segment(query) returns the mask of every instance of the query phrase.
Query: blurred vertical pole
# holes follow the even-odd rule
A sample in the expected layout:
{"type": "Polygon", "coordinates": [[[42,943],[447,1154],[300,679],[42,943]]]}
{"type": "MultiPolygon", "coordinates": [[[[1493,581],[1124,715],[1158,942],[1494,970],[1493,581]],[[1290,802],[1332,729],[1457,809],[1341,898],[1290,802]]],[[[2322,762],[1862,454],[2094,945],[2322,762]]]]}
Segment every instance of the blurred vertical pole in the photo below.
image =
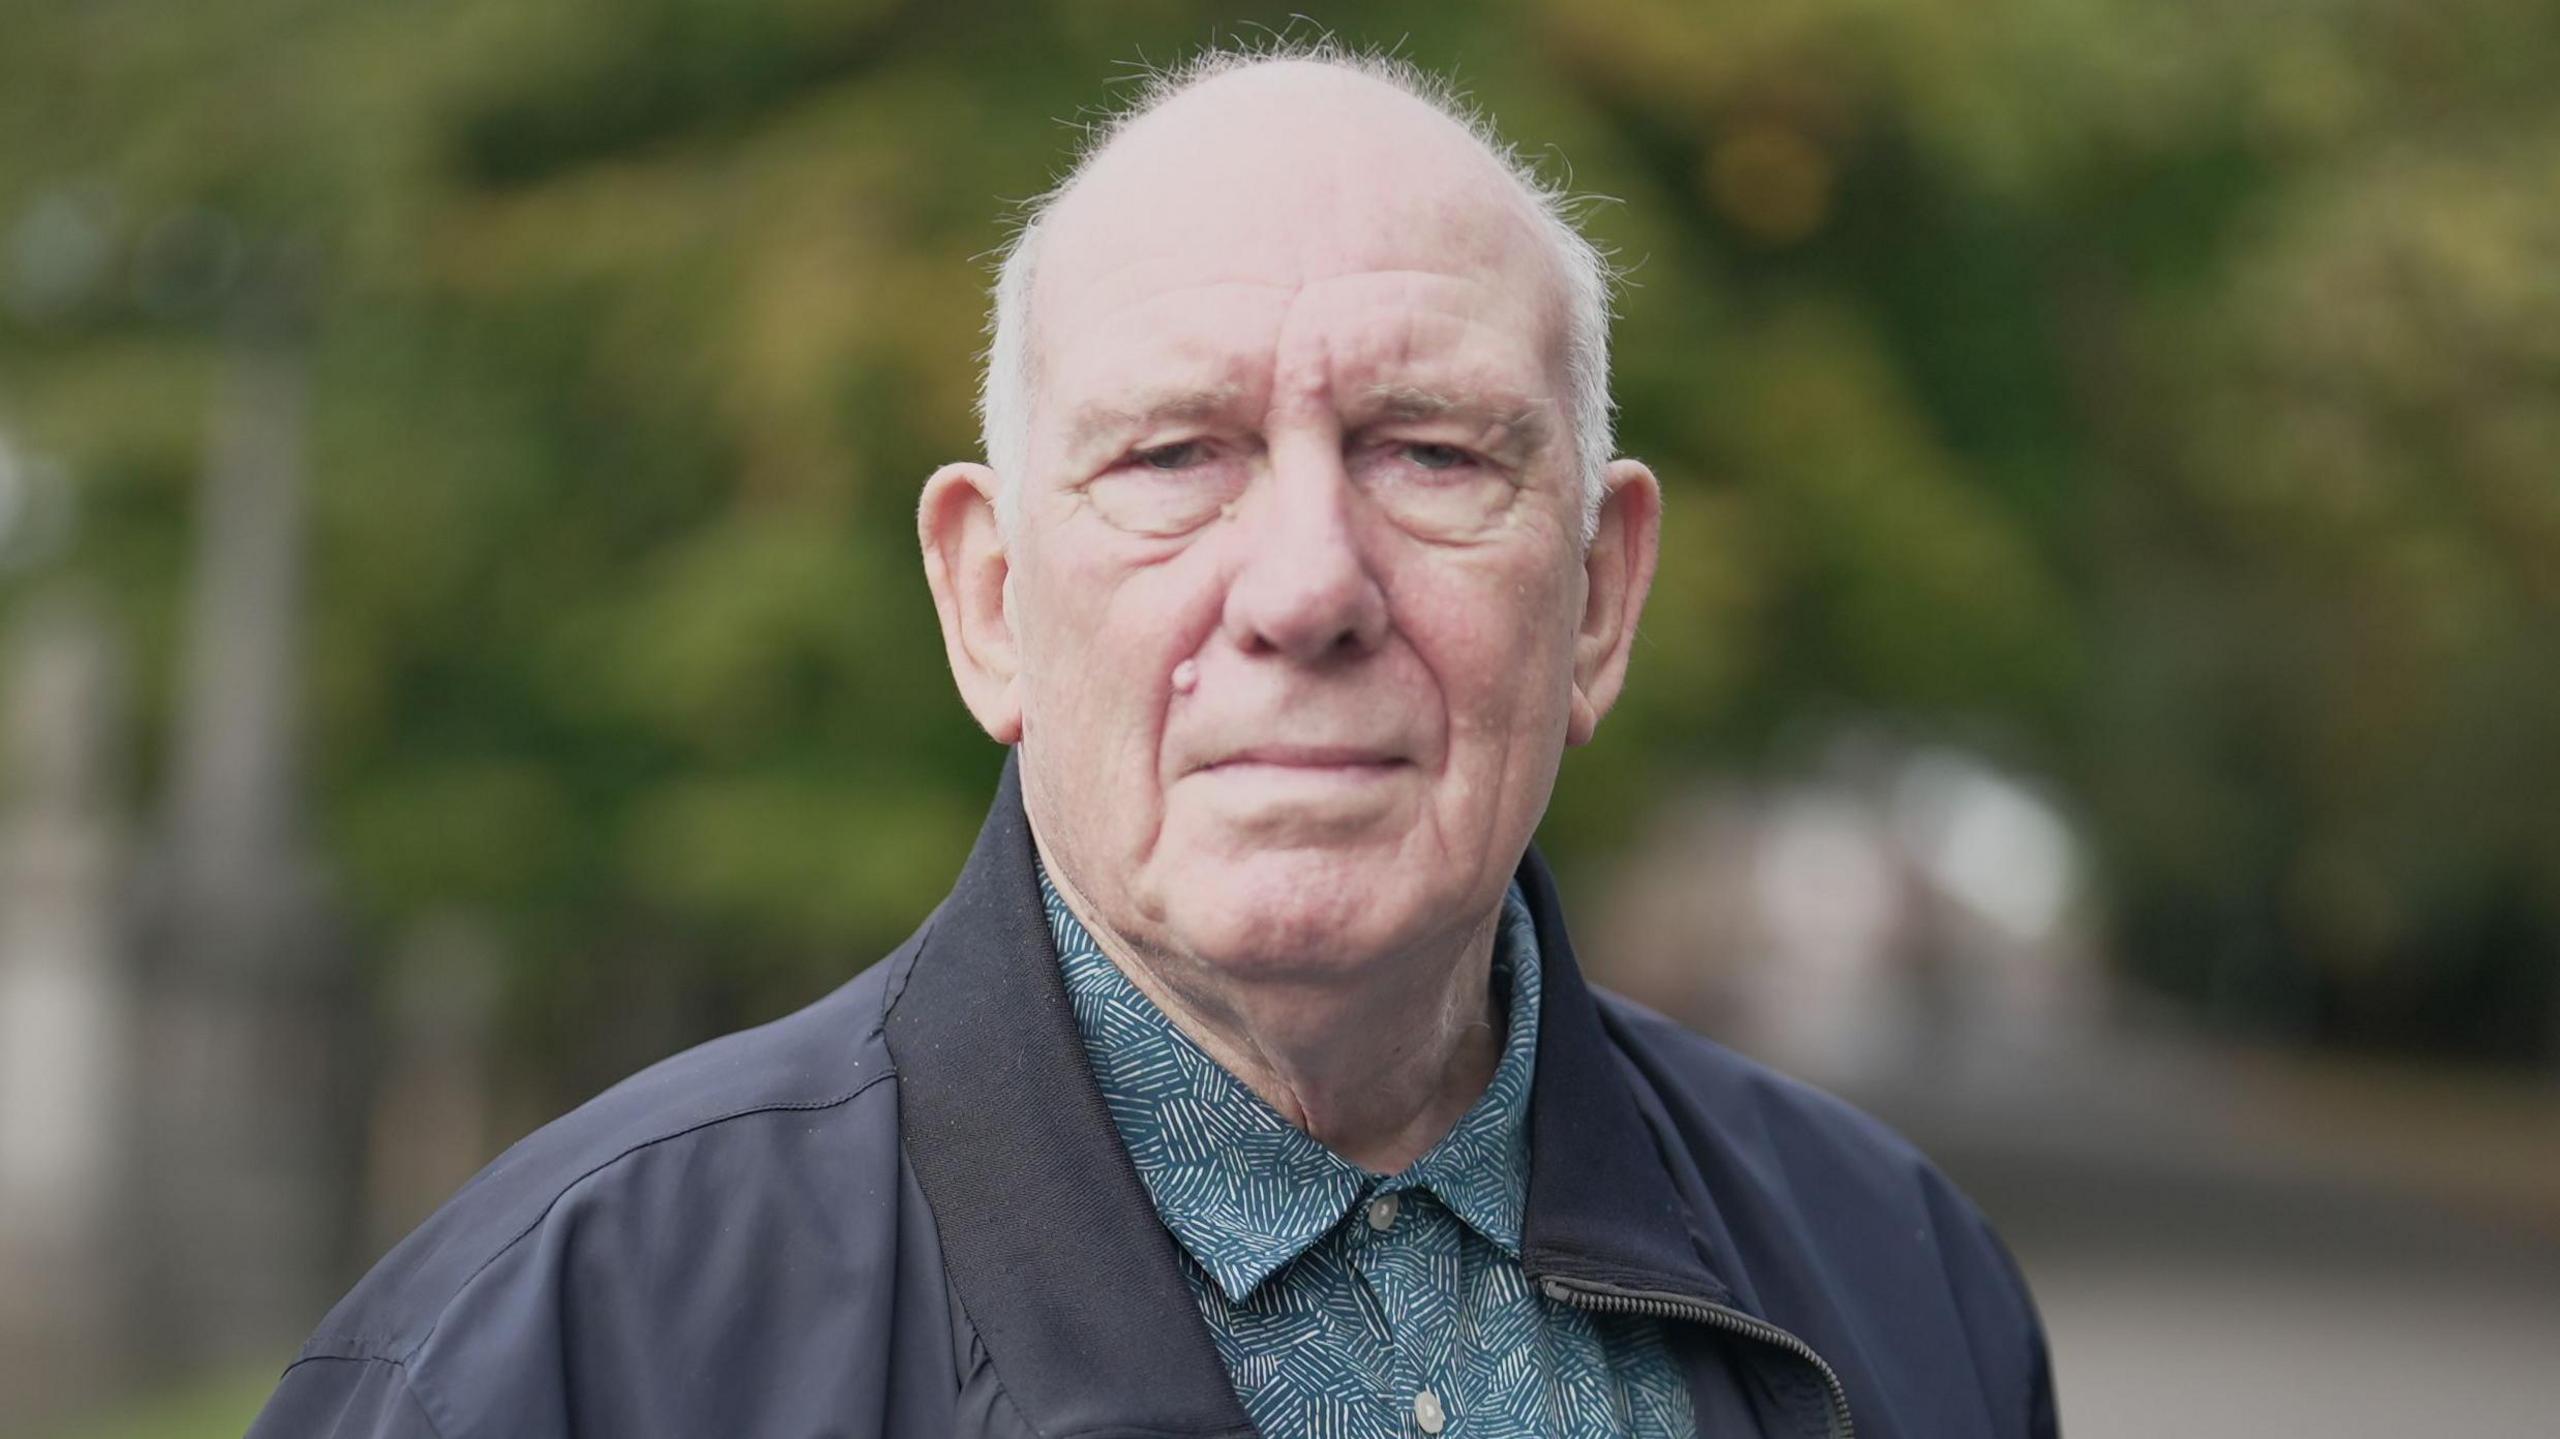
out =
{"type": "Polygon", "coordinates": [[[378,1007],[379,1054],[370,1115],[362,1218],[364,1250],[377,1253],[389,1249],[489,1160],[494,1150],[496,1025],[504,972],[498,940],[484,924],[465,912],[447,910],[416,923],[392,949],[378,1007]]]}
{"type": "Polygon", "coordinates": [[[17,626],[0,689],[7,727],[0,734],[0,1027],[0,1412],[39,1416],[95,1398],[114,1383],[116,1263],[111,1217],[123,1153],[125,1074],[129,1063],[130,979],[114,933],[123,859],[115,773],[122,737],[118,657],[96,612],[73,596],[41,597],[17,626]]]}
{"type": "Polygon", "coordinates": [[[290,287],[268,287],[248,307],[231,343],[211,422],[168,773],[167,827],[144,895],[140,950],[149,990],[142,1071],[137,1333],[155,1367],[175,1369],[254,1359],[278,1361],[321,1314],[339,1270],[353,1185],[348,1133],[352,1007],[300,820],[298,636],[302,602],[301,524],[307,360],[290,287]]]}

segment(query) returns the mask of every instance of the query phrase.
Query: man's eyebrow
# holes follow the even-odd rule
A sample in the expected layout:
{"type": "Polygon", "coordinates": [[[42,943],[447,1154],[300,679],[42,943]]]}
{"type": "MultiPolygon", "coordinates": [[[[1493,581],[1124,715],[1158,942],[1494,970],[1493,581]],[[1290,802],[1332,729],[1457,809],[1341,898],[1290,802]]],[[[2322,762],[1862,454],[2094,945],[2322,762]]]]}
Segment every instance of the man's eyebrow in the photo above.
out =
{"type": "Polygon", "coordinates": [[[1529,451],[1541,448],[1552,435],[1548,407],[1515,395],[1461,396],[1416,386],[1381,386],[1364,394],[1363,416],[1374,422],[1418,421],[1451,417],[1503,428],[1529,451]]]}
{"type": "Polygon", "coordinates": [[[1069,445],[1078,453],[1131,431],[1162,423],[1196,421],[1229,413],[1242,393],[1238,386],[1219,386],[1171,389],[1120,402],[1096,403],[1077,410],[1069,424],[1069,445]]]}

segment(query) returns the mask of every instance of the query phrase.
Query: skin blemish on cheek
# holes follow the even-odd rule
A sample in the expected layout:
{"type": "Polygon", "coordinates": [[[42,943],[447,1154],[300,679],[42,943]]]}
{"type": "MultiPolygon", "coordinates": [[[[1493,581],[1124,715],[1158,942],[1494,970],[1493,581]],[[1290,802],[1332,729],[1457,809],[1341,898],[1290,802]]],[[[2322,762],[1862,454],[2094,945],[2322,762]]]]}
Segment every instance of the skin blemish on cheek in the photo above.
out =
{"type": "Polygon", "coordinates": [[[1179,662],[1174,668],[1171,675],[1171,685],[1176,694],[1190,694],[1198,685],[1199,667],[1195,660],[1186,659],[1179,662]]]}

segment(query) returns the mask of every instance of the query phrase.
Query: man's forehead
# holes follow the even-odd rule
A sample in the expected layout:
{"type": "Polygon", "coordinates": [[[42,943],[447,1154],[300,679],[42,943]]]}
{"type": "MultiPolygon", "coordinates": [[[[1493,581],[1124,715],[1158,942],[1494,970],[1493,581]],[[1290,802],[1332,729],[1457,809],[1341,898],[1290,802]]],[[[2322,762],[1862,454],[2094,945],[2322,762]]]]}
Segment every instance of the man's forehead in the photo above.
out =
{"type": "MultiPolygon", "coordinates": [[[[1452,420],[1483,429],[1500,429],[1534,448],[1552,439],[1559,416],[1554,399],[1489,368],[1448,367],[1357,384],[1326,398],[1352,423],[1452,420]]],[[[1117,447],[1154,428],[1166,426],[1251,424],[1262,419],[1273,401],[1268,386],[1209,380],[1190,382],[1175,376],[1156,376],[1121,385],[1096,387],[1061,404],[1065,446],[1071,455],[1098,446],[1117,447]]]]}
{"type": "Polygon", "coordinates": [[[1054,333],[1042,380],[1042,410],[1066,426],[1070,446],[1155,424],[1199,420],[1242,422],[1312,403],[1353,419],[1414,418],[1461,409],[1493,419],[1549,408],[1554,379],[1540,317],[1522,296],[1493,285],[1445,276],[1397,271],[1342,274],[1295,287],[1231,284],[1164,290],[1115,309],[1105,306],[1054,333]]]}

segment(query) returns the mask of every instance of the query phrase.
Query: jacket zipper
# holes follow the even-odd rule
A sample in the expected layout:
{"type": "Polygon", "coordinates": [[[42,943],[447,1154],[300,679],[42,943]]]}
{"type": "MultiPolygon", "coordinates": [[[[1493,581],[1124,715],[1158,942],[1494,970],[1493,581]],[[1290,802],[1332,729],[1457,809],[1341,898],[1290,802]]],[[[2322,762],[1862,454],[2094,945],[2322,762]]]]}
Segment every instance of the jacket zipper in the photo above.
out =
{"type": "Polygon", "coordinates": [[[1844,1388],[1835,1371],[1807,1343],[1786,1330],[1727,1307],[1681,1295],[1654,1291],[1630,1290],[1604,1284],[1549,1275],[1538,1279],[1539,1288],[1551,1300],[1590,1312],[1622,1314],[1696,1322],[1779,1348],[1813,1366],[1826,1386],[1831,1424],[1831,1439],[1854,1439],[1855,1429],[1844,1388]]]}

